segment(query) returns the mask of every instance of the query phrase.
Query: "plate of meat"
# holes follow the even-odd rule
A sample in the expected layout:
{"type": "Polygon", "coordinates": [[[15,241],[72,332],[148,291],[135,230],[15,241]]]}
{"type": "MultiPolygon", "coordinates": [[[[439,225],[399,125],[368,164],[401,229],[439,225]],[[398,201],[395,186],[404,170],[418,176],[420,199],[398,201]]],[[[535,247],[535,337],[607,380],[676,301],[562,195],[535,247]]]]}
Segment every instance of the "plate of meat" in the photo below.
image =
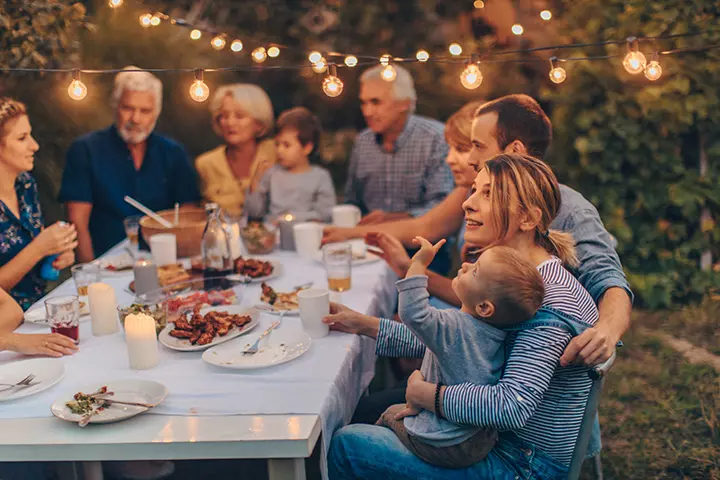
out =
{"type": "Polygon", "coordinates": [[[289,292],[278,292],[269,285],[263,282],[261,285],[261,295],[260,299],[263,303],[262,308],[267,307],[269,313],[278,313],[282,311],[289,315],[295,315],[299,314],[298,292],[303,289],[302,288],[289,292]]]}
{"type": "Polygon", "coordinates": [[[234,276],[245,278],[250,283],[260,283],[278,277],[282,274],[282,266],[279,262],[273,261],[266,261],[254,258],[247,258],[239,257],[235,262],[234,271],[236,275],[230,275],[231,280],[234,276]]]}
{"type": "Polygon", "coordinates": [[[198,304],[193,311],[181,316],[166,326],[160,333],[158,339],[165,346],[171,349],[181,351],[200,351],[228,341],[252,330],[258,323],[260,314],[259,310],[243,308],[238,305],[229,305],[206,307],[202,308],[198,304]]]}

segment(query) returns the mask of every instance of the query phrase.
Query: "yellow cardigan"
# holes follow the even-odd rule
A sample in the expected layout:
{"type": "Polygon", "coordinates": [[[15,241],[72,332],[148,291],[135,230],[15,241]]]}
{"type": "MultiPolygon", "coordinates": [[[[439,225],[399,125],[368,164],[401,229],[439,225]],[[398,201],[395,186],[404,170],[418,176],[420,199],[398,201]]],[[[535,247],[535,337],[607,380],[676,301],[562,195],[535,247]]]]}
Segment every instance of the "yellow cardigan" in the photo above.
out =
{"type": "Polygon", "coordinates": [[[243,209],[246,192],[258,166],[264,159],[274,165],[276,157],[275,143],[273,139],[265,139],[258,144],[256,155],[250,170],[249,176],[238,180],[234,175],[228,163],[226,155],[226,146],[222,145],[197,157],[195,165],[200,178],[201,192],[206,201],[215,203],[232,215],[240,215],[243,209]]]}

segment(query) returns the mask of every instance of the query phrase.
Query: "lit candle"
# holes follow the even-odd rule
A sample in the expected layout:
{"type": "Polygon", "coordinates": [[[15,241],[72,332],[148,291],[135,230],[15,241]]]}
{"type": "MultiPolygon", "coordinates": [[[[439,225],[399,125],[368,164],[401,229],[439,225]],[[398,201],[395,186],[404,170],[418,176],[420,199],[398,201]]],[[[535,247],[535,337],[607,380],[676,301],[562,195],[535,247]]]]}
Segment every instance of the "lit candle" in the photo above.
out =
{"type": "Polygon", "coordinates": [[[279,217],[280,247],[283,250],[295,251],[295,245],[293,227],[295,223],[295,219],[293,215],[288,213],[279,217]]]}
{"type": "Polygon", "coordinates": [[[130,314],[125,319],[125,327],[126,341],[130,368],[134,370],[140,370],[154,368],[159,362],[159,356],[155,323],[154,319],[148,315],[141,313],[137,314],[130,314]]]}
{"type": "Polygon", "coordinates": [[[153,262],[144,259],[140,259],[135,263],[133,268],[135,284],[135,294],[140,295],[145,294],[160,288],[158,279],[157,268],[153,262]]]}
{"type": "Polygon", "coordinates": [[[118,329],[117,304],[114,288],[104,283],[93,283],[88,288],[88,295],[92,332],[94,336],[101,336],[116,333],[118,329]]]}

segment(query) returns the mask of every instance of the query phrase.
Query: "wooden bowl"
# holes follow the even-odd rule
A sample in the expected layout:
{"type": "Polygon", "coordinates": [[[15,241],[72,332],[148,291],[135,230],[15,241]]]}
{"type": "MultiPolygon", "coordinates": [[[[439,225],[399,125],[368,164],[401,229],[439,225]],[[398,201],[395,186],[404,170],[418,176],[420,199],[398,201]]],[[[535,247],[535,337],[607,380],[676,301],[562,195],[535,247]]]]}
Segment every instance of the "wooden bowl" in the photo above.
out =
{"type": "MultiPolygon", "coordinates": [[[[145,242],[149,245],[149,238],[156,234],[169,233],[176,235],[177,247],[177,254],[178,258],[192,257],[201,254],[201,245],[202,237],[207,220],[205,210],[201,208],[193,207],[181,207],[179,213],[179,221],[177,225],[170,228],[166,228],[150,217],[145,216],[139,221],[140,225],[141,233],[145,242]]],[[[160,211],[156,213],[171,223],[174,223],[174,209],[160,211]]]]}

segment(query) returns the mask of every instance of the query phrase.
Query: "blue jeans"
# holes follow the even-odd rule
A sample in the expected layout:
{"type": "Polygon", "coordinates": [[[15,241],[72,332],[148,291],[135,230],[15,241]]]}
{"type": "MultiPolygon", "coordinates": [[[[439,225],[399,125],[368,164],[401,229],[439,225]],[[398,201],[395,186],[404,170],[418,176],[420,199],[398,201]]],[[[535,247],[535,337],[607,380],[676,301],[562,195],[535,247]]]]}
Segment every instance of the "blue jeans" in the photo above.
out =
{"type": "Polygon", "coordinates": [[[532,445],[524,441],[511,432],[502,432],[499,441],[485,459],[470,467],[459,469],[448,469],[428,464],[417,457],[407,449],[390,429],[380,426],[356,424],[341,428],[333,436],[328,456],[329,476],[331,480],[360,479],[405,479],[410,480],[453,479],[531,479],[546,480],[563,479],[567,477],[568,469],[532,445]]]}

